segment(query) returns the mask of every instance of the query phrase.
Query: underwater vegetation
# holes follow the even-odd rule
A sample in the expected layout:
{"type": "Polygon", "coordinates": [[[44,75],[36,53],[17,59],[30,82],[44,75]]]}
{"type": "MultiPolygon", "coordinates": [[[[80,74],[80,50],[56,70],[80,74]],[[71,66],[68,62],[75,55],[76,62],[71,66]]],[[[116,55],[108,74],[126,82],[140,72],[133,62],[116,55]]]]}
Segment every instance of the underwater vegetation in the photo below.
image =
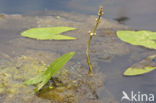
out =
{"type": "MultiPolygon", "coordinates": [[[[0,83],[0,93],[1,97],[0,102],[3,103],[21,103],[25,102],[26,103],[30,103],[32,98],[35,98],[32,93],[33,93],[32,88],[23,84],[24,81],[27,80],[35,75],[37,75],[41,72],[45,70],[46,70],[46,64],[44,60],[39,57],[46,57],[44,56],[39,56],[39,53],[36,52],[35,54],[28,54],[19,56],[12,59],[12,61],[7,61],[6,64],[2,65],[1,64],[0,83]],[[29,100],[26,100],[26,98],[29,98],[29,100]]],[[[53,57],[53,56],[49,54],[49,56],[53,57]]]]}
{"type": "Polygon", "coordinates": [[[40,91],[36,92],[32,91],[37,87],[31,85],[27,86],[23,82],[30,79],[31,78],[35,78],[33,77],[39,75],[43,72],[47,70],[47,62],[51,61],[55,61],[57,57],[55,53],[48,52],[44,53],[45,52],[32,51],[28,51],[27,53],[17,57],[13,58],[12,57],[12,62],[8,62],[7,64],[1,65],[0,82],[0,93],[1,97],[0,102],[3,103],[91,103],[104,103],[99,101],[97,97],[96,90],[103,86],[103,74],[101,73],[97,73],[92,77],[88,75],[87,76],[88,70],[84,68],[82,68],[80,64],[75,64],[74,62],[71,64],[72,61],[70,61],[69,65],[67,65],[61,69],[59,71],[55,76],[51,78],[48,82],[40,91]],[[70,66],[71,65],[76,69],[69,68],[70,66]]]}
{"type": "MultiPolygon", "coordinates": [[[[144,47],[152,49],[156,49],[156,32],[147,31],[143,30],[145,31],[141,30],[143,31],[119,31],[118,30],[117,35],[121,40],[131,44],[134,45],[144,46],[144,47]]],[[[141,61],[140,62],[133,65],[127,69],[124,73],[125,76],[132,76],[139,75],[147,73],[156,69],[156,63],[155,58],[156,60],[156,55],[151,55],[153,56],[150,56],[141,61]]]]}

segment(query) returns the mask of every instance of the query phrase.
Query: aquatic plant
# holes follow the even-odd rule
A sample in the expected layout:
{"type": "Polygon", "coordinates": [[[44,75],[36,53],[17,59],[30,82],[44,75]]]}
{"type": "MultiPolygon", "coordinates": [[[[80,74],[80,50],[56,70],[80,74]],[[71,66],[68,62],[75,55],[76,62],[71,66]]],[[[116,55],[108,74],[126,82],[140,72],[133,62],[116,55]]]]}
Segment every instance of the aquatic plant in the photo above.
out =
{"type": "Polygon", "coordinates": [[[126,42],[134,45],[138,45],[146,47],[152,49],[156,49],[156,32],[154,32],[142,30],[143,31],[117,31],[117,36],[122,40],[126,42]]]}
{"type": "MultiPolygon", "coordinates": [[[[117,31],[117,36],[122,40],[133,45],[137,45],[146,47],[152,49],[156,49],[156,32],[154,32],[142,30],[143,31],[117,31]]],[[[152,55],[137,63],[128,68],[124,73],[125,76],[131,76],[144,74],[152,71],[156,69],[156,55],[152,55]]]]}
{"type": "Polygon", "coordinates": [[[39,91],[51,78],[52,77],[57,73],[59,72],[59,71],[63,66],[64,65],[70,60],[75,53],[76,52],[69,52],[71,53],[67,53],[57,59],[50,64],[47,68],[47,70],[41,73],[35,77],[31,79],[24,82],[24,84],[29,85],[33,85],[33,84],[37,85],[36,90],[35,88],[35,92],[39,91]]]}
{"type": "Polygon", "coordinates": [[[93,30],[88,32],[90,36],[88,42],[86,52],[87,60],[89,68],[89,74],[92,74],[93,72],[92,66],[91,63],[89,54],[90,44],[93,36],[97,35],[96,34],[95,32],[100,22],[101,18],[101,17],[103,14],[103,9],[101,6],[98,13],[98,18],[96,20],[96,24],[93,29],[93,30]]]}
{"type": "Polygon", "coordinates": [[[62,35],[59,34],[67,31],[74,30],[77,28],[65,27],[43,27],[41,28],[32,28],[25,31],[21,33],[21,37],[22,36],[34,39],[43,40],[72,40],[76,39],[76,38],[68,36],[62,35]]]}
{"type": "Polygon", "coordinates": [[[131,76],[144,74],[152,71],[156,69],[156,62],[155,58],[156,60],[156,55],[151,55],[153,56],[150,56],[141,61],[140,62],[133,65],[127,69],[124,73],[125,76],[131,76]]]}

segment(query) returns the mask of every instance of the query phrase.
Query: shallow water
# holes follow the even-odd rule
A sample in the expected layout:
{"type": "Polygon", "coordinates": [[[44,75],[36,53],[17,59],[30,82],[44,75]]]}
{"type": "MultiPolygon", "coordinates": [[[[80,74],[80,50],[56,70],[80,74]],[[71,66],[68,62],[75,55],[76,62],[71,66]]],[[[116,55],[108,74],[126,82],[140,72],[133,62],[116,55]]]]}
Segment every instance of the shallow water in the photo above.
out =
{"type": "MultiPolygon", "coordinates": [[[[95,23],[95,16],[91,16],[74,13],[69,13],[57,11],[47,11],[43,12],[39,12],[34,15],[43,15],[41,16],[33,16],[11,15],[4,15],[0,20],[0,37],[2,41],[0,41],[0,51],[1,61],[2,65],[6,65],[2,68],[7,67],[7,63],[23,55],[32,56],[38,57],[35,54],[43,55],[39,58],[47,64],[61,55],[68,52],[74,51],[77,53],[68,64],[67,68],[71,69],[71,66],[74,66],[74,68],[78,68],[83,67],[85,72],[88,69],[85,54],[86,45],[88,38],[88,33],[87,35],[88,30],[92,29],[95,23]],[[46,26],[68,26],[78,28],[77,30],[64,33],[64,34],[72,36],[77,38],[77,40],[71,41],[40,41],[22,37],[20,35],[21,32],[27,29],[34,27],[43,27],[46,26]],[[58,20],[57,16],[61,16],[58,20]]],[[[132,90],[136,91],[140,91],[144,93],[152,93],[156,95],[156,91],[155,87],[156,87],[155,71],[152,72],[145,75],[133,77],[126,77],[122,76],[123,71],[128,67],[146,57],[155,53],[155,51],[138,46],[133,46],[129,44],[123,42],[119,40],[116,36],[115,32],[116,30],[131,29],[127,27],[119,24],[115,22],[111,22],[105,19],[102,19],[101,23],[98,28],[97,35],[93,39],[91,45],[91,60],[95,70],[97,74],[102,72],[102,78],[96,79],[96,81],[103,81],[104,78],[103,86],[98,89],[97,90],[98,99],[97,103],[120,103],[121,98],[123,90],[129,93],[132,90]]],[[[33,99],[33,94],[31,98],[22,90],[23,94],[17,95],[16,99],[21,101],[21,103],[27,103],[30,98],[33,103],[38,103],[38,101],[42,102],[49,103],[49,101],[36,97],[33,99]],[[23,99],[19,99],[21,95],[28,97],[23,99]]],[[[33,87],[29,86],[30,87],[25,87],[30,91],[32,91],[33,87]]],[[[0,100],[4,100],[5,96],[6,95],[2,95],[0,100]]],[[[12,103],[11,99],[13,100],[16,98],[11,98],[7,103],[12,103]]],[[[14,80],[14,82],[21,83],[23,82],[14,80]]],[[[91,102],[95,103],[94,101],[91,102]]]]}
{"type": "Polygon", "coordinates": [[[104,7],[104,11],[105,13],[104,17],[111,20],[117,18],[124,17],[128,17],[128,20],[124,23],[132,27],[138,27],[136,28],[151,30],[156,31],[156,19],[155,21],[156,15],[156,1],[154,0],[26,0],[16,0],[12,1],[8,0],[0,0],[0,13],[14,14],[17,13],[23,14],[32,12],[33,13],[36,11],[56,10],[66,11],[67,12],[71,12],[73,11],[79,13],[89,14],[93,14],[95,15],[98,9],[98,6],[101,5],[104,7]]]}

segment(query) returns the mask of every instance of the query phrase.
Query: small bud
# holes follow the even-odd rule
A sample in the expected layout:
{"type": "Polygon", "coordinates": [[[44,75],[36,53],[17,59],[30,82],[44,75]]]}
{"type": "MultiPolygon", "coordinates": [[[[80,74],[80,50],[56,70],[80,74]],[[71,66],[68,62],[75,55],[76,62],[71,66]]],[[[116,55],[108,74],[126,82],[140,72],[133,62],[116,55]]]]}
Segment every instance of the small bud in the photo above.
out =
{"type": "Polygon", "coordinates": [[[91,34],[91,31],[88,31],[88,34],[91,34]]]}
{"type": "Polygon", "coordinates": [[[95,36],[97,34],[95,33],[90,33],[91,36],[95,36]]]}
{"type": "Polygon", "coordinates": [[[90,32],[90,36],[93,36],[95,34],[91,33],[90,32]]]}
{"type": "Polygon", "coordinates": [[[103,12],[103,8],[101,6],[98,13],[98,16],[102,16],[104,13],[103,12]]]}

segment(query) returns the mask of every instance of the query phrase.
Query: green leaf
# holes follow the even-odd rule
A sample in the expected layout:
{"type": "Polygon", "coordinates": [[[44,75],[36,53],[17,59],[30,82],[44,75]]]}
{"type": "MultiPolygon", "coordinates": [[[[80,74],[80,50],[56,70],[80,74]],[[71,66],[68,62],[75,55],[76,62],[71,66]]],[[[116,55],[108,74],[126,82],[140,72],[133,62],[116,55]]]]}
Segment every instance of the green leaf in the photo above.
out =
{"type": "Polygon", "coordinates": [[[128,68],[124,73],[125,76],[134,76],[144,74],[152,71],[156,69],[156,67],[145,67],[143,68],[128,68]]]}
{"type": "Polygon", "coordinates": [[[43,28],[35,28],[29,29],[21,33],[21,37],[22,36],[35,39],[42,40],[72,40],[76,39],[76,38],[68,36],[62,35],[59,34],[67,31],[74,30],[77,28],[65,27],[45,27],[43,28]]]}
{"type": "Polygon", "coordinates": [[[122,40],[126,42],[134,45],[138,45],[153,49],[156,49],[156,32],[146,31],[117,31],[117,36],[122,40]]]}
{"type": "Polygon", "coordinates": [[[135,64],[128,68],[124,73],[125,76],[134,76],[144,74],[152,71],[156,69],[156,55],[152,55],[154,56],[150,56],[143,60],[138,63],[135,64]]]}
{"type": "Polygon", "coordinates": [[[35,91],[37,92],[38,91],[49,81],[51,77],[53,77],[58,71],[59,73],[59,71],[72,57],[75,53],[76,52],[71,52],[66,54],[65,54],[54,61],[48,66],[47,70],[43,72],[37,76],[31,79],[24,82],[26,85],[30,85],[37,84],[37,87],[35,91]]]}

